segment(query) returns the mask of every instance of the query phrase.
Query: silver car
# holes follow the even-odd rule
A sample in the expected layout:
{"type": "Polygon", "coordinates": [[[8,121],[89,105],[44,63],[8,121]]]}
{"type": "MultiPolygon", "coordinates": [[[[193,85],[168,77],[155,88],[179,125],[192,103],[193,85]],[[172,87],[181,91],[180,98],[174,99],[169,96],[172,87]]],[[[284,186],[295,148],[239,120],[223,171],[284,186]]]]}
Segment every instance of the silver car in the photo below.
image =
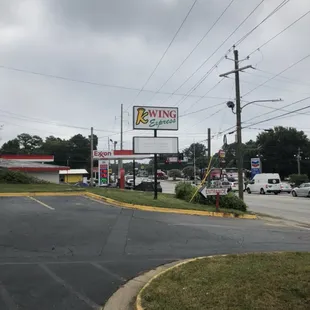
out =
{"type": "Polygon", "coordinates": [[[292,191],[292,196],[295,197],[310,197],[310,183],[304,183],[299,186],[294,188],[292,191]]]}

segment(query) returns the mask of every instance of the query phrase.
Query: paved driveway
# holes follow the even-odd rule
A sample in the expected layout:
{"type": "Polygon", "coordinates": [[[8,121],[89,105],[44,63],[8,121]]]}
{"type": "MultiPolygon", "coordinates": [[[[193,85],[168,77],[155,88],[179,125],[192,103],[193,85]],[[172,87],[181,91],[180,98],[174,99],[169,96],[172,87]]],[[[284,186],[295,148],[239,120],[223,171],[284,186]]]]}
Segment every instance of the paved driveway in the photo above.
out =
{"type": "Polygon", "coordinates": [[[181,258],[222,253],[240,253],[252,251],[291,250],[310,250],[310,240],[309,231],[278,226],[267,225],[262,221],[226,219],[145,212],[111,207],[83,197],[38,197],[34,199],[22,198],[0,198],[0,309],[99,309],[118,288],[129,279],[144,271],[181,258]]]}

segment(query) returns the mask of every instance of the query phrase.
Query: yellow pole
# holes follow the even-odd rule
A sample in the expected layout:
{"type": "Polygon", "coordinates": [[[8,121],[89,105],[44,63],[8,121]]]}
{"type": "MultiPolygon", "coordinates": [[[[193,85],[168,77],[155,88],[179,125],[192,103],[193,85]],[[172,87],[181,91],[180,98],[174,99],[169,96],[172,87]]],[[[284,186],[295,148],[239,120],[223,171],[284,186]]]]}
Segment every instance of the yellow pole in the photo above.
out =
{"type": "Polygon", "coordinates": [[[206,175],[205,176],[201,182],[199,186],[198,188],[197,186],[197,189],[191,199],[190,201],[191,203],[193,199],[196,195],[200,188],[201,188],[202,184],[204,184],[207,178],[210,173],[210,168],[213,157],[214,156],[211,156],[207,169],[206,175]]]}

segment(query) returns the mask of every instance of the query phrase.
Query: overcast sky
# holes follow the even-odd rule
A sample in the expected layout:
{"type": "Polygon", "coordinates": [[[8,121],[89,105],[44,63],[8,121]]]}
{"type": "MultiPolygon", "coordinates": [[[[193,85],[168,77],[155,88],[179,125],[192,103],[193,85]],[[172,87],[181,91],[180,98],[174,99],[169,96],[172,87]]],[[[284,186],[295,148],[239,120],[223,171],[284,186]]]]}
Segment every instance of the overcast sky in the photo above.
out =
{"type": "MultiPolygon", "coordinates": [[[[110,1],[92,0],[4,0],[0,3],[0,124],[4,125],[0,133],[3,142],[13,138],[19,133],[26,132],[44,137],[51,135],[68,138],[77,133],[88,135],[90,130],[83,129],[93,127],[99,138],[99,149],[106,149],[108,137],[119,142],[120,120],[120,104],[124,103],[124,148],[131,148],[132,136],[137,135],[151,135],[151,132],[132,132],[132,105],[179,106],[180,115],[210,107],[215,107],[181,117],[179,121],[179,131],[172,133],[178,135],[181,149],[193,142],[205,139],[208,126],[215,134],[235,125],[235,117],[226,106],[226,101],[235,99],[233,75],[221,81],[219,74],[232,70],[235,63],[228,59],[223,59],[214,70],[209,70],[224,56],[233,57],[233,53],[226,53],[235,43],[264,19],[282,0],[265,0],[244,24],[219,48],[222,43],[262,0],[235,0],[215,26],[177,72],[176,70],[232,0],[198,0],[149,82],[145,84],[193,4],[194,0],[116,0],[110,1]],[[208,71],[208,76],[195,90],[190,91],[208,71]],[[196,69],[214,53],[212,57],[192,76],[196,69]],[[43,74],[61,77],[66,79],[47,77],[43,74]],[[175,71],[173,77],[162,86],[175,71]],[[82,81],[91,83],[76,82],[69,79],[82,81]],[[108,87],[103,85],[112,85],[121,87],[108,87]]],[[[269,108],[280,108],[310,95],[309,57],[247,95],[246,93],[309,54],[310,42],[307,32],[310,28],[310,13],[239,65],[252,65],[259,70],[248,69],[246,73],[240,73],[242,100],[253,100],[283,98],[283,103],[263,103],[266,107],[252,105],[245,108],[242,114],[243,122],[255,118],[243,126],[310,105],[310,99],[286,108],[282,111],[275,111],[269,108]]],[[[310,9],[310,0],[290,0],[287,4],[260,26],[237,47],[243,59],[310,9]]],[[[269,128],[276,125],[293,126],[310,133],[309,109],[290,116],[251,126],[259,129],[269,128]]],[[[258,129],[243,129],[243,141],[255,139],[258,129]]],[[[213,151],[219,150],[224,135],[219,134],[212,141],[213,151]]],[[[228,135],[228,143],[234,140],[234,135],[228,135]]],[[[171,135],[171,132],[160,132],[159,135],[171,135]]]]}

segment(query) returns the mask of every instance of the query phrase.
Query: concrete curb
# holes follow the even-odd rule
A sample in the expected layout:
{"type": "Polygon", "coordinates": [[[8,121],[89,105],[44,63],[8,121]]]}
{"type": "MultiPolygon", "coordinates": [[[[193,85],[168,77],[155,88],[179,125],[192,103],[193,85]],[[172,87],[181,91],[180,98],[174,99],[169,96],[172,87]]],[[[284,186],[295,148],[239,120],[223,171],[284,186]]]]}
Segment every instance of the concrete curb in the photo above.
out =
{"type": "Polygon", "coordinates": [[[164,265],[168,267],[166,268],[160,272],[156,273],[153,277],[148,280],[148,281],[143,287],[138,294],[136,298],[135,308],[133,309],[138,310],[145,310],[142,305],[142,298],[141,296],[143,292],[152,282],[154,280],[160,276],[173,269],[192,262],[203,259],[210,258],[210,259],[216,257],[223,257],[228,256],[225,254],[223,255],[215,255],[198,257],[181,261],[171,266],[166,265],[164,265]]]}
{"type": "Polygon", "coordinates": [[[143,287],[158,274],[159,274],[172,267],[180,263],[181,262],[177,261],[160,266],[153,270],[151,270],[129,281],[125,284],[110,297],[103,308],[103,310],[130,310],[135,308],[137,296],[143,287]]]}
{"type": "Polygon", "coordinates": [[[141,205],[136,205],[122,202],[109,198],[95,194],[87,192],[85,192],[84,195],[91,198],[103,201],[111,205],[127,208],[145,211],[157,212],[166,213],[172,213],[176,214],[193,215],[206,216],[226,218],[252,219],[257,219],[257,215],[251,214],[237,215],[232,213],[216,212],[207,211],[191,210],[179,209],[175,209],[156,207],[141,205]]]}
{"type": "Polygon", "coordinates": [[[162,265],[139,276],[129,281],[112,295],[107,302],[103,308],[103,310],[145,310],[142,306],[141,300],[141,295],[144,290],[150,285],[153,280],[172,269],[191,262],[202,259],[216,257],[225,256],[227,255],[216,255],[212,256],[206,256],[188,259],[178,261],[162,265]]]}

